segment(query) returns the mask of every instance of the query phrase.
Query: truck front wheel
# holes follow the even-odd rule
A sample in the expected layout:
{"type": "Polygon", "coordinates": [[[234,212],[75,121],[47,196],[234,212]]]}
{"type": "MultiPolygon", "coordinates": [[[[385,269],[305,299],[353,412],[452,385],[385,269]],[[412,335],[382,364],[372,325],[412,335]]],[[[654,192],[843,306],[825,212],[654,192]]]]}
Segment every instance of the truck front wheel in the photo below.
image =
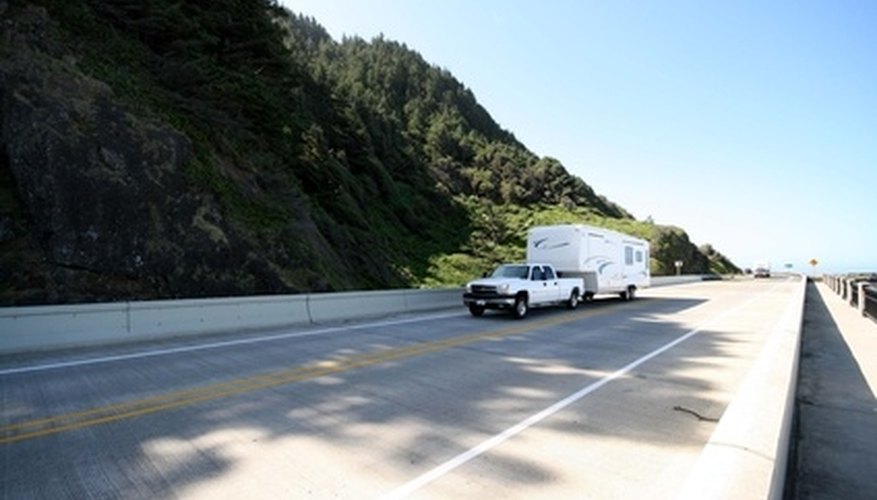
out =
{"type": "Polygon", "coordinates": [[[518,319],[522,319],[527,315],[528,309],[528,301],[526,295],[518,295],[515,300],[514,306],[513,313],[514,318],[518,319]]]}

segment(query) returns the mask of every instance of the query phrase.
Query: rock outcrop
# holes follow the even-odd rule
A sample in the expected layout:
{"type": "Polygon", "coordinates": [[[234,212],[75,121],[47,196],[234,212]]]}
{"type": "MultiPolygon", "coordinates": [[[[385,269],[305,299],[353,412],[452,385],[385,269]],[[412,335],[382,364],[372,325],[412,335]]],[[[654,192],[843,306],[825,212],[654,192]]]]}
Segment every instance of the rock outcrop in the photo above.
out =
{"type": "Polygon", "coordinates": [[[0,36],[0,169],[7,169],[22,213],[0,215],[0,235],[6,243],[31,246],[32,259],[25,262],[4,262],[0,277],[10,287],[34,290],[24,302],[121,299],[131,297],[170,297],[217,295],[288,290],[266,262],[262,261],[224,220],[212,197],[188,188],[184,169],[193,158],[192,144],[184,134],[155,119],[137,116],[119,102],[108,86],[79,72],[72,56],[65,53],[51,35],[50,22],[43,8],[29,7],[3,20],[0,36]]]}

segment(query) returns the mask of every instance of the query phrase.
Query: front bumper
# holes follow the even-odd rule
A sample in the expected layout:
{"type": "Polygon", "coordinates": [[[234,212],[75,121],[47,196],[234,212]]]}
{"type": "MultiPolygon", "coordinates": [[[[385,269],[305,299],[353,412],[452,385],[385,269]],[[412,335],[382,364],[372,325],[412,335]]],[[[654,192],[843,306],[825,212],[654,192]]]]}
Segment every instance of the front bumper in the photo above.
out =
{"type": "Polygon", "coordinates": [[[477,294],[473,293],[464,293],[463,298],[464,305],[469,306],[483,307],[490,309],[501,309],[513,307],[515,302],[515,295],[503,295],[495,293],[491,294],[487,294],[481,293],[477,294]]]}

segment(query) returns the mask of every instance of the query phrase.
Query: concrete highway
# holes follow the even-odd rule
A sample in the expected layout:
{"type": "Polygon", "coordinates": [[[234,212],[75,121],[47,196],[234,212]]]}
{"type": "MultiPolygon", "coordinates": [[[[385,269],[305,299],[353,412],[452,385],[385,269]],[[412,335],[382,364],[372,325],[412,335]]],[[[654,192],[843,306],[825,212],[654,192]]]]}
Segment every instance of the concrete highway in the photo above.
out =
{"type": "Polygon", "coordinates": [[[797,282],[784,278],[708,282],[643,290],[634,302],[600,298],[573,311],[558,309],[535,310],[521,322],[497,312],[473,319],[464,308],[356,323],[0,358],[0,447],[2,498],[404,498],[506,497],[511,498],[668,498],[678,493],[727,405],[791,302],[797,282]]]}

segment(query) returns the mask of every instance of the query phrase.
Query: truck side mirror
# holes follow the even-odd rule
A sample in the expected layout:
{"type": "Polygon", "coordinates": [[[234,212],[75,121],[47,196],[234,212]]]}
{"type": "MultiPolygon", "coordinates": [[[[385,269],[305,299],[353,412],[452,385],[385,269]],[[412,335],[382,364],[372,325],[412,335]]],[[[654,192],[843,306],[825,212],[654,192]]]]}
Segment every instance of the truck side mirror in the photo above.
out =
{"type": "Polygon", "coordinates": [[[486,278],[489,277],[489,273],[490,272],[486,271],[482,273],[482,278],[486,278]]]}

